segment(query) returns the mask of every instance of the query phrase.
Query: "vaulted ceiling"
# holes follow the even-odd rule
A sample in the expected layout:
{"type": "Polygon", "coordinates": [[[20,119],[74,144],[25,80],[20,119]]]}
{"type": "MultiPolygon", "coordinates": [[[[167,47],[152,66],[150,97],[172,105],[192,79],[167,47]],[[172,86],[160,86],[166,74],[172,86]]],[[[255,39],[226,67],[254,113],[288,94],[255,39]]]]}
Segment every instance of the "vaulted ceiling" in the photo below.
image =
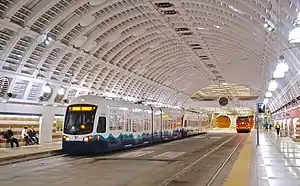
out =
{"type": "MultiPolygon", "coordinates": [[[[288,34],[296,17],[296,1],[284,0],[172,0],[165,1],[157,0],[5,0],[0,2],[0,77],[6,77],[9,81],[9,87],[7,91],[17,95],[13,99],[32,102],[37,101],[43,90],[44,85],[48,82],[53,89],[53,95],[49,96],[49,101],[55,102],[57,92],[62,86],[65,90],[63,97],[67,99],[71,99],[76,96],[89,93],[114,95],[128,99],[147,100],[173,105],[181,105],[189,101],[193,93],[214,85],[221,88],[224,83],[234,84],[245,87],[249,87],[257,96],[264,96],[267,84],[271,78],[279,54],[284,54],[287,61],[292,67],[288,75],[279,82],[281,90],[285,90],[290,84],[290,78],[295,83],[299,67],[299,52],[297,48],[290,49],[287,40],[288,34]]],[[[298,94],[298,89],[292,88],[294,94],[298,94]]],[[[271,103],[272,107],[276,108],[278,103],[271,103]]],[[[274,96],[283,94],[279,91],[274,96]]]]}

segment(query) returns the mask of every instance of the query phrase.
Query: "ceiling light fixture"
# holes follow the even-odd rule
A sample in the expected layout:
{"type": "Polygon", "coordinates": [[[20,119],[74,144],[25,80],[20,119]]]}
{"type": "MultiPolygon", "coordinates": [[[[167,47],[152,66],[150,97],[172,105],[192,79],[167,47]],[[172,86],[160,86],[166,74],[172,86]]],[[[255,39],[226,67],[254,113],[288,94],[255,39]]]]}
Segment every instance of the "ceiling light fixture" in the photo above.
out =
{"type": "Polygon", "coordinates": [[[288,71],[289,69],[288,65],[289,64],[285,63],[284,56],[282,55],[280,55],[279,60],[279,62],[276,68],[276,71],[279,71],[284,73],[288,71]]]}
{"type": "Polygon", "coordinates": [[[283,78],[284,76],[284,72],[279,70],[275,70],[273,74],[273,78],[279,79],[277,78],[283,78]]]}
{"type": "Polygon", "coordinates": [[[52,88],[49,83],[46,83],[44,87],[43,88],[43,93],[51,94],[50,93],[52,92],[52,88]]]}
{"type": "Polygon", "coordinates": [[[268,91],[268,93],[267,91],[265,96],[268,98],[272,97],[272,93],[268,91]]]}
{"type": "Polygon", "coordinates": [[[274,27],[275,27],[273,23],[271,21],[267,20],[266,19],[266,24],[265,22],[264,27],[268,29],[268,31],[274,31],[275,30],[274,27]]]}
{"type": "Polygon", "coordinates": [[[268,100],[270,99],[266,98],[263,100],[263,104],[265,105],[270,101],[268,100]]]}
{"type": "Polygon", "coordinates": [[[271,80],[269,84],[268,91],[273,92],[271,91],[275,91],[278,87],[278,85],[276,81],[275,80],[271,80]]]}
{"type": "Polygon", "coordinates": [[[62,87],[61,86],[58,90],[57,94],[62,96],[63,95],[65,94],[65,89],[62,87]]]}
{"type": "Polygon", "coordinates": [[[290,31],[289,35],[289,39],[287,40],[291,43],[299,43],[300,41],[300,13],[299,11],[297,19],[294,24],[293,27],[294,28],[290,31]]]}

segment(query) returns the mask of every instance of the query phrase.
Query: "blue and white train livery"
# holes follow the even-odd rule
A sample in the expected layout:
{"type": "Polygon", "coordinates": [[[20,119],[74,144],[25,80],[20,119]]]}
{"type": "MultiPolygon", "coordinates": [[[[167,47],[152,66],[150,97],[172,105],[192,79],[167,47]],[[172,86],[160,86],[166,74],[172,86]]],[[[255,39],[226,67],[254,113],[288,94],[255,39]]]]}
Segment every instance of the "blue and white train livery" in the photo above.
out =
{"type": "MultiPolygon", "coordinates": [[[[180,111],[167,108],[159,108],[123,101],[109,100],[96,96],[82,96],[74,99],[67,108],[63,130],[63,152],[70,154],[79,154],[83,155],[107,152],[119,149],[130,147],[179,138],[189,134],[182,125],[184,117],[180,111]]],[[[189,123],[193,123],[193,127],[198,129],[196,133],[205,132],[199,130],[200,126],[196,126],[194,121],[189,123]]],[[[201,122],[197,122],[197,125],[201,125],[201,122]]],[[[193,120],[194,120],[199,117],[194,117],[193,120]]]]}

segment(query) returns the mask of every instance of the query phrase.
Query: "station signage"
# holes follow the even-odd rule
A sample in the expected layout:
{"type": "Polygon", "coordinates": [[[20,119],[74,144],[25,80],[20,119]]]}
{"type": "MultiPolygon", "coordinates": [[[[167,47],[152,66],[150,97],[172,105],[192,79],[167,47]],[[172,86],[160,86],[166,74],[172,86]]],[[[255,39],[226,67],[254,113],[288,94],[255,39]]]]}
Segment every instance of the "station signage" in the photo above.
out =
{"type": "Polygon", "coordinates": [[[259,114],[266,113],[266,107],[264,103],[258,103],[257,106],[257,111],[259,114]]]}

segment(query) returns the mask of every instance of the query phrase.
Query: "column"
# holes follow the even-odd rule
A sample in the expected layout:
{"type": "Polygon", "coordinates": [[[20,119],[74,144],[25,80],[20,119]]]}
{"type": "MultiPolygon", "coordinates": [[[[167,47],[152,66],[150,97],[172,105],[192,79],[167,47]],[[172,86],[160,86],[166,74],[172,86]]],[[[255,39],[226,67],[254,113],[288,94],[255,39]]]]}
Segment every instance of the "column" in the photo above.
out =
{"type": "Polygon", "coordinates": [[[238,117],[237,115],[229,115],[231,116],[227,116],[230,118],[231,122],[230,128],[236,128],[236,121],[238,117]]]}
{"type": "Polygon", "coordinates": [[[51,143],[52,141],[52,134],[54,118],[55,114],[54,112],[54,108],[49,106],[43,106],[42,115],[40,122],[39,133],[40,143],[51,143]]]}

